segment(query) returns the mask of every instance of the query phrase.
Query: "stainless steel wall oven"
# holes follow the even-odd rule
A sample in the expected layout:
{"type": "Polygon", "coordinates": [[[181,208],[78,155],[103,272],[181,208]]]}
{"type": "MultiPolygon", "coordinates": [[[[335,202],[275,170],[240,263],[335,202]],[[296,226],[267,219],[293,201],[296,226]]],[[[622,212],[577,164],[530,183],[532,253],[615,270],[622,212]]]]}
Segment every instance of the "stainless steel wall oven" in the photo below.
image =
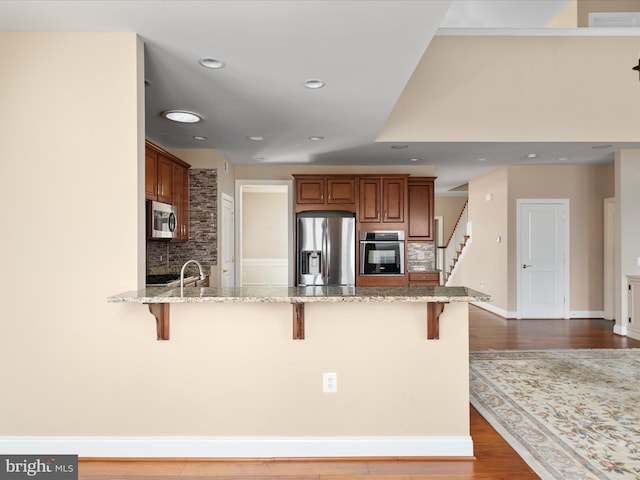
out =
{"type": "Polygon", "coordinates": [[[360,275],[404,275],[405,271],[404,259],[405,255],[405,247],[404,243],[405,236],[404,231],[360,231],[360,275]]]}

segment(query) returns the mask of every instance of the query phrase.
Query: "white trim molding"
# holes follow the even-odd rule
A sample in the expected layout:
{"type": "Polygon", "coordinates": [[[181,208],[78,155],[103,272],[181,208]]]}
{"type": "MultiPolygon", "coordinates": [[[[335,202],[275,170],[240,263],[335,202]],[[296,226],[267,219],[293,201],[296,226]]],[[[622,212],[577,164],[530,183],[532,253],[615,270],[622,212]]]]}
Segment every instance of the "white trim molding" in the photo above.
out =
{"type": "Polygon", "coordinates": [[[589,319],[593,318],[598,319],[604,319],[604,311],[570,311],[570,318],[575,319],[573,318],[582,319],[589,319]]]}
{"type": "Polygon", "coordinates": [[[81,457],[110,458],[276,458],[314,457],[318,458],[335,457],[386,457],[390,456],[413,457],[473,457],[473,442],[471,436],[420,436],[374,437],[363,436],[327,437],[196,437],[189,436],[153,437],[86,437],[64,436],[49,437],[17,436],[0,436],[0,451],[4,454],[75,454],[81,457]]]}
{"type": "MultiPolygon", "coordinates": [[[[509,316],[509,312],[503,309],[498,307],[491,303],[485,302],[469,302],[472,304],[484,310],[488,311],[497,315],[504,318],[513,318],[509,316]]],[[[515,316],[515,312],[511,312],[512,315],[515,316]]]]}

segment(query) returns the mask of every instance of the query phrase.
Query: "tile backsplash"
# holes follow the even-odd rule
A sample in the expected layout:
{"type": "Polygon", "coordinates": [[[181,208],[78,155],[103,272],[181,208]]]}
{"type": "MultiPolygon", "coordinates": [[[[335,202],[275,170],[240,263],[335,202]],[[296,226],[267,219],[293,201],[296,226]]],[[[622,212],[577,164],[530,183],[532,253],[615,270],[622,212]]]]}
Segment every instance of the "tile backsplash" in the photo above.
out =
{"type": "Polygon", "coordinates": [[[407,257],[408,261],[407,270],[409,272],[419,272],[432,271],[436,270],[436,250],[434,242],[407,242],[407,257]]]}
{"type": "Polygon", "coordinates": [[[178,272],[186,260],[197,259],[207,271],[217,263],[217,169],[199,169],[191,168],[189,172],[189,240],[185,242],[178,242],[146,240],[146,273],[159,273],[178,272]]]}

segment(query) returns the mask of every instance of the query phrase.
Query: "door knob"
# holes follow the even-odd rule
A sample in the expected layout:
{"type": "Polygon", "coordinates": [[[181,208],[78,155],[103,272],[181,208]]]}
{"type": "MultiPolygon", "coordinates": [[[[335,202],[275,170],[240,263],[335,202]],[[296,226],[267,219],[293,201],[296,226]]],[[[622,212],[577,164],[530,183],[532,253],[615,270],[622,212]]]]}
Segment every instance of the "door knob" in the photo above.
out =
{"type": "Polygon", "coordinates": [[[524,264],[523,263],[522,268],[525,269],[532,266],[533,265],[524,264]]]}
{"type": "Polygon", "coordinates": [[[228,270],[227,269],[223,269],[223,273],[228,273],[228,270]]]}

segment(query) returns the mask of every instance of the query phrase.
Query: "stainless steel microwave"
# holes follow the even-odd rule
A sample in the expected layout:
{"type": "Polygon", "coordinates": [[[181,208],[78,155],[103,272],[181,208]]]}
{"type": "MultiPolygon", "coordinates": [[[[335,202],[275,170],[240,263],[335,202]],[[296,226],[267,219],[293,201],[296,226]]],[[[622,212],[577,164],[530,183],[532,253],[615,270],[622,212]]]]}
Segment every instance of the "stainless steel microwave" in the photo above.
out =
{"type": "Polygon", "coordinates": [[[155,201],[149,201],[148,204],[147,218],[148,228],[148,238],[153,239],[173,239],[176,235],[176,227],[177,223],[176,218],[175,207],[169,204],[155,201]]]}

